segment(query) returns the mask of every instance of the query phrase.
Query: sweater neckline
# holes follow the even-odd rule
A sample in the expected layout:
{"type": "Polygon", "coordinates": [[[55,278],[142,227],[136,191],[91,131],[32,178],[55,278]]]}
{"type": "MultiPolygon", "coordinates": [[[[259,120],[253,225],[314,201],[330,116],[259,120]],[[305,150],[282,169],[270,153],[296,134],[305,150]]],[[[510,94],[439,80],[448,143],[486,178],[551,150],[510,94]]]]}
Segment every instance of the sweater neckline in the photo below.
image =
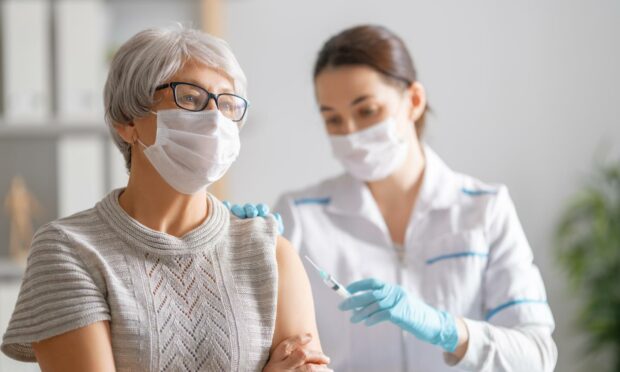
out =
{"type": "Polygon", "coordinates": [[[97,205],[97,210],[103,218],[115,231],[122,238],[132,245],[155,254],[166,255],[188,254],[203,251],[212,246],[222,235],[229,222],[229,213],[225,206],[213,194],[207,193],[207,201],[210,206],[210,213],[203,223],[181,237],[177,237],[166,233],[149,228],[130,216],[120,205],[118,199],[124,188],[119,188],[111,192],[101,201],[97,205]]]}

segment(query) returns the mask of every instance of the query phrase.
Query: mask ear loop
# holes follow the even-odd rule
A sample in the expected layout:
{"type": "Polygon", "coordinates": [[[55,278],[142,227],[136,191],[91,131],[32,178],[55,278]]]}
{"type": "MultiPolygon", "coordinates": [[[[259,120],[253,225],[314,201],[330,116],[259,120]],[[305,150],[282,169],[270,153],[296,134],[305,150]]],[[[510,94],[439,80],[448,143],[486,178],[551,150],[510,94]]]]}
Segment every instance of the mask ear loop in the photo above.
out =
{"type": "Polygon", "coordinates": [[[133,136],[132,134],[131,142],[128,143],[131,145],[136,145],[136,143],[140,142],[137,136],[137,132],[135,128],[135,124],[133,123],[130,124],[130,126],[134,127],[133,136]]]}
{"type": "Polygon", "coordinates": [[[141,147],[142,145],[143,150],[147,149],[149,147],[147,146],[136,136],[133,140],[133,145],[137,144],[136,143],[140,145],[141,147]]]}
{"type": "MultiPolygon", "coordinates": [[[[136,143],[142,146],[144,148],[142,149],[147,149],[148,147],[139,139],[137,135],[137,131],[135,129],[135,123],[134,126],[134,133],[136,133],[136,134],[132,140],[132,145],[135,145],[136,143]]],[[[150,113],[156,116],[158,115],[158,113],[152,110],[149,110],[149,114],[150,113]]]]}

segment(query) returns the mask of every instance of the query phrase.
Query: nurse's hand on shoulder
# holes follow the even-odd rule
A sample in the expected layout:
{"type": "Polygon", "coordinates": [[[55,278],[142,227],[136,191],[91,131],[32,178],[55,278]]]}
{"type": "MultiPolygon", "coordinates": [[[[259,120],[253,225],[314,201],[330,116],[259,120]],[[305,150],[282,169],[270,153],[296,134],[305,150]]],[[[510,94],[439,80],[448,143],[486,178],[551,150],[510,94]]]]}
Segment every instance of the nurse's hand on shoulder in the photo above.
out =
{"type": "Polygon", "coordinates": [[[417,298],[410,295],[400,286],[388,284],[373,278],[369,278],[352,283],[346,288],[353,295],[342,302],[339,307],[342,311],[353,310],[351,322],[356,323],[364,322],[368,327],[381,322],[388,321],[411,333],[423,341],[440,346],[448,352],[455,352],[459,339],[455,318],[449,313],[435,309],[417,298]]]}
{"type": "Polygon", "coordinates": [[[291,337],[281,342],[273,351],[268,362],[263,369],[264,372],[334,372],[327,366],[331,360],[321,352],[307,349],[306,347],[312,339],[312,334],[308,334],[291,337]]]}
{"type": "MultiPolygon", "coordinates": [[[[260,217],[265,217],[269,215],[270,211],[269,207],[265,203],[254,204],[248,203],[242,206],[237,204],[232,205],[229,201],[223,201],[224,205],[237,217],[242,219],[260,217]]],[[[278,224],[278,228],[279,234],[283,234],[284,228],[283,221],[279,213],[272,213],[278,224]]]]}

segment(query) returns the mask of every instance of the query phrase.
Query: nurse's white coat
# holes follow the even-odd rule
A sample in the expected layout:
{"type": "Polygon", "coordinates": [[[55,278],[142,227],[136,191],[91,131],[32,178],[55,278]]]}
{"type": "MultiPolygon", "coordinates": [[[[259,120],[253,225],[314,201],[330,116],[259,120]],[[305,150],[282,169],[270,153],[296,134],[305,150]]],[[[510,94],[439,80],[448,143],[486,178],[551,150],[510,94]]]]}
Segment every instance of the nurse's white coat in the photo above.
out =
{"type": "MultiPolygon", "coordinates": [[[[431,149],[425,146],[424,150],[427,162],[420,194],[407,228],[404,248],[394,245],[378,207],[366,185],[346,174],[320,183],[307,189],[283,195],[274,209],[283,215],[286,236],[302,255],[306,255],[343,284],[370,277],[401,285],[411,294],[419,297],[432,306],[465,318],[470,334],[470,342],[467,353],[456,369],[476,371],[548,371],[554,368],[558,352],[551,337],[554,321],[546,299],[544,285],[506,187],[485,184],[471,177],[451,171],[431,149]]],[[[454,371],[453,361],[445,360],[442,349],[422,342],[388,322],[371,327],[350,324],[349,314],[337,310],[342,298],[323,284],[314,269],[305,262],[314,295],[319,332],[324,352],[332,358],[332,367],[337,371],[454,371]]]]}

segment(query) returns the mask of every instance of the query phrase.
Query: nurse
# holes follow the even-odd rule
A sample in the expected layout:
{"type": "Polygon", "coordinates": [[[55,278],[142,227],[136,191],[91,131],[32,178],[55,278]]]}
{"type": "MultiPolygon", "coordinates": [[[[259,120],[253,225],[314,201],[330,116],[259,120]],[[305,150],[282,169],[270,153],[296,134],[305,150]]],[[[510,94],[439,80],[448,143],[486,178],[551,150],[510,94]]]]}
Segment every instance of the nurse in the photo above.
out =
{"type": "MultiPolygon", "coordinates": [[[[319,276],[310,274],[322,343],[332,359],[331,367],[339,371],[452,371],[454,366],[466,371],[552,371],[556,362],[557,350],[552,337],[554,322],[546,297],[544,285],[506,186],[486,183],[450,169],[432,149],[423,142],[424,117],[427,107],[426,91],[419,81],[409,53],[402,40],[384,27],[358,26],[344,31],[328,40],[319,52],[314,71],[316,97],[334,155],[346,169],[346,173],[281,197],[275,209],[281,214],[285,228],[285,236],[293,245],[342,283],[350,283],[347,288],[353,295],[344,301],[322,283],[319,276]]],[[[236,206],[236,214],[243,216],[245,211],[236,206]]]]}

